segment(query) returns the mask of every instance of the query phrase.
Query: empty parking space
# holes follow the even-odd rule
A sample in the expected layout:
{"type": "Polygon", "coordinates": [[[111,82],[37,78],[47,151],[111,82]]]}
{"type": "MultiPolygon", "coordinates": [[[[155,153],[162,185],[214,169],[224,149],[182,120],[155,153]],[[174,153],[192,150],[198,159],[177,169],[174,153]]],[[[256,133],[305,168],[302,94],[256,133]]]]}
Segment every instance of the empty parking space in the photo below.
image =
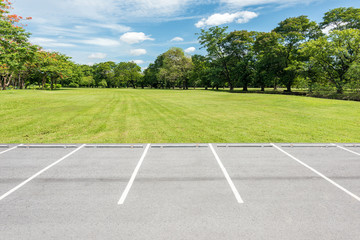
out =
{"type": "MultiPolygon", "coordinates": [[[[16,186],[34,174],[57,160],[73,150],[72,148],[17,148],[0,155],[0,196],[4,194],[8,191],[16,186]]],[[[15,146],[8,148],[1,148],[0,151],[10,149],[15,146]]]]}
{"type": "MultiPolygon", "coordinates": [[[[251,227],[259,239],[313,239],[315,234],[319,234],[316,239],[354,239],[354,233],[359,234],[360,210],[360,204],[326,181],[274,148],[268,147],[218,147],[217,150],[237,188],[242,194],[247,207],[245,213],[253,220],[251,227]],[[257,233],[256,229],[263,229],[257,233]]],[[[244,222],[246,226],[250,222],[244,222]]]]}
{"type": "Polygon", "coordinates": [[[0,231],[5,239],[93,239],[92,236],[97,236],[96,240],[102,237],[97,232],[107,231],[109,222],[117,223],[119,219],[114,218],[116,209],[117,198],[123,190],[143,150],[142,148],[83,148],[60,163],[42,174],[15,193],[9,196],[0,203],[1,220],[0,231]]]}
{"type": "Polygon", "coordinates": [[[185,238],[218,239],[227,236],[235,237],[239,233],[237,229],[241,229],[239,218],[239,205],[217,162],[208,146],[201,147],[175,146],[160,148],[152,147],[148,153],[125,203],[122,209],[118,209],[121,229],[126,238],[141,239],[181,239],[185,238]]]}
{"type": "Polygon", "coordinates": [[[360,156],[360,144],[336,144],[338,147],[344,150],[352,153],[356,155],[360,156]]]}
{"type": "MultiPolygon", "coordinates": [[[[0,155],[0,181],[4,193],[34,175],[32,179],[0,201],[0,236],[5,239],[240,239],[337,239],[356,240],[360,234],[360,202],[327,180],[326,176],[355,194],[359,194],[360,159],[357,155],[330,144],[277,144],[286,154],[270,144],[163,144],[141,145],[101,145],[48,146],[23,146],[0,155]],[[300,161],[295,160],[288,155],[294,156],[300,161]]],[[[345,146],[351,150],[360,151],[356,146],[345,146]]],[[[0,152],[11,147],[0,147],[0,152]]]]}
{"type": "Polygon", "coordinates": [[[305,163],[316,169],[331,179],[335,181],[348,190],[358,196],[360,196],[360,156],[356,155],[352,153],[336,147],[320,147],[316,148],[308,147],[298,147],[296,144],[292,147],[284,147],[283,149],[289,153],[303,161],[305,163]]]}

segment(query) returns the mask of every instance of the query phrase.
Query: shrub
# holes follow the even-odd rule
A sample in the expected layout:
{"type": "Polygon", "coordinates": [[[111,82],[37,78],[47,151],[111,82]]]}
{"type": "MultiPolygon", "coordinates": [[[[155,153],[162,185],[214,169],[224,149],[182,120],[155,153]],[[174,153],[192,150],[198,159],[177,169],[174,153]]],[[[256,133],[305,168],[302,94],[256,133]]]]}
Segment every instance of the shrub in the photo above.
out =
{"type": "Polygon", "coordinates": [[[103,81],[99,82],[99,87],[104,88],[108,87],[107,86],[107,84],[106,80],[101,80],[103,81]]]}
{"type": "Polygon", "coordinates": [[[73,82],[69,84],[69,87],[72,88],[77,88],[80,86],[76,83],[73,82]]]}

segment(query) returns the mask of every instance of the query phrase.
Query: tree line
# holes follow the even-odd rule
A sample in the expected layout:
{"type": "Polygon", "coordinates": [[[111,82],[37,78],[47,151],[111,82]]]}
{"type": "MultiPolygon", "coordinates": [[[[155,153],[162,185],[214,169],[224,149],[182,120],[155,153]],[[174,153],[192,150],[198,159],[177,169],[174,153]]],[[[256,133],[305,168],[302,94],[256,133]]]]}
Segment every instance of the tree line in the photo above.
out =
{"type": "Polygon", "coordinates": [[[129,87],[136,88],[140,87],[163,88],[173,89],[178,88],[187,89],[191,87],[201,87],[207,89],[229,88],[231,91],[238,87],[247,92],[249,88],[258,88],[264,92],[266,87],[276,89],[283,86],[290,93],[294,87],[306,88],[310,93],[319,89],[333,91],[341,94],[348,90],[360,92],[360,8],[337,8],[325,13],[322,23],[317,23],[304,16],[288,18],[282,21],[271,32],[259,32],[243,30],[229,32],[227,27],[213,27],[206,29],[202,29],[198,36],[199,43],[208,54],[188,56],[181,48],[172,48],[160,55],[142,72],[140,66],[133,62],[102,62],[91,66],[77,64],[71,61],[71,58],[61,53],[45,51],[40,46],[32,45],[29,41],[30,34],[24,30],[22,20],[30,20],[10,13],[11,2],[7,0],[0,0],[0,87],[4,90],[10,87],[21,89],[33,86],[44,89],[55,89],[62,86],[75,87],[95,87],[112,88],[129,87]]]}
{"type": "Polygon", "coordinates": [[[294,85],[306,88],[311,92],[315,89],[334,89],[341,94],[347,89],[360,91],[360,9],[349,7],[351,8],[337,8],[325,13],[323,20],[320,24],[310,20],[307,16],[292,17],[280,22],[276,28],[269,32],[258,32],[245,30],[228,32],[226,27],[214,27],[202,30],[198,35],[198,39],[201,45],[207,52],[207,56],[195,55],[190,58],[185,56],[181,49],[173,48],[158,57],[154,63],[149,65],[144,74],[145,82],[156,88],[168,88],[176,86],[187,89],[189,85],[210,88],[228,87],[231,91],[236,87],[241,87],[245,92],[250,87],[260,88],[262,92],[268,87],[274,88],[285,87],[287,92],[291,92],[294,85]]]}
{"type": "Polygon", "coordinates": [[[34,45],[29,42],[30,33],[26,32],[24,28],[23,20],[30,20],[31,18],[24,18],[15,14],[11,14],[12,4],[9,0],[0,0],[0,89],[5,90],[8,88],[24,89],[30,86],[36,86],[42,89],[55,89],[61,87],[61,85],[71,87],[123,87],[136,86],[143,77],[141,73],[141,68],[136,64],[132,62],[122,62],[117,64],[113,62],[108,62],[96,64],[92,66],[84,65],[80,65],[72,62],[70,57],[58,52],[45,51],[41,46],[34,45]]]}

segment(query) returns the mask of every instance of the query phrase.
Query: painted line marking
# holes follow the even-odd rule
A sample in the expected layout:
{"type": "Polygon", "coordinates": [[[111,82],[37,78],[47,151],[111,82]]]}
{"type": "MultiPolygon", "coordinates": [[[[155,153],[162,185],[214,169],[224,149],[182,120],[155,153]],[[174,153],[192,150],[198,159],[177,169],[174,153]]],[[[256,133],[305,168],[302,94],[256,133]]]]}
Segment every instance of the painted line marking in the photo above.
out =
{"type": "Polygon", "coordinates": [[[150,148],[151,144],[147,144],[147,145],[133,173],[124,191],[121,196],[120,200],[118,201],[118,205],[123,205],[132,186],[134,182],[140,168],[146,156],[148,151],[150,148]]]}
{"type": "Polygon", "coordinates": [[[341,149],[346,151],[357,155],[360,156],[360,153],[356,152],[341,146],[333,143],[331,144],[341,149]]]}
{"type": "Polygon", "coordinates": [[[271,145],[283,153],[299,163],[310,170],[318,175],[327,181],[335,186],[360,202],[360,197],[356,195],[351,192],[334,181],[330,179],[323,174],[316,170],[300,160],[288,153],[276,145],[272,143],[271,144],[271,145]]]}
{"type": "Polygon", "coordinates": [[[21,145],[18,145],[14,147],[8,149],[4,151],[0,152],[0,156],[1,155],[5,153],[15,149],[23,145],[24,144],[19,144],[21,145]]]}
{"type": "Polygon", "coordinates": [[[73,154],[83,148],[86,144],[84,144],[79,147],[65,156],[55,162],[43,169],[38,172],[12,189],[10,190],[6,193],[0,197],[0,201],[2,200],[14,192],[22,187],[26,184],[34,179],[46,171],[59,163],[73,154]]]}
{"type": "Polygon", "coordinates": [[[212,145],[213,144],[209,144],[209,146],[212,152],[220,167],[226,179],[232,190],[235,197],[240,204],[244,203],[244,202],[235,186],[228,173],[226,169],[222,163],[218,155],[212,145]]]}

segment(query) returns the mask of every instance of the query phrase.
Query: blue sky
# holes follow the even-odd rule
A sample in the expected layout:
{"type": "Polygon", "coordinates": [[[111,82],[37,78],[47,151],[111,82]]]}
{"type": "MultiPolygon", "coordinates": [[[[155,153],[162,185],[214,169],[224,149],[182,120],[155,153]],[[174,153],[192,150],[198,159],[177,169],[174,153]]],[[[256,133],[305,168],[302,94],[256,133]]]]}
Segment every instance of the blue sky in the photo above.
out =
{"type": "Polygon", "coordinates": [[[229,30],[239,30],[243,29],[259,31],[270,31],[281,21],[288,17],[307,15],[313,20],[320,22],[324,13],[333,8],[344,6],[360,7],[360,0],[60,0],[14,0],[14,12],[25,17],[30,16],[34,19],[28,23],[27,29],[32,33],[31,42],[42,46],[48,50],[58,51],[72,57],[73,61],[84,64],[91,64],[106,61],[135,61],[144,69],[160,54],[174,46],[183,48],[188,54],[204,54],[204,50],[200,49],[195,33],[200,33],[200,29],[215,25],[229,26],[229,30]]]}

